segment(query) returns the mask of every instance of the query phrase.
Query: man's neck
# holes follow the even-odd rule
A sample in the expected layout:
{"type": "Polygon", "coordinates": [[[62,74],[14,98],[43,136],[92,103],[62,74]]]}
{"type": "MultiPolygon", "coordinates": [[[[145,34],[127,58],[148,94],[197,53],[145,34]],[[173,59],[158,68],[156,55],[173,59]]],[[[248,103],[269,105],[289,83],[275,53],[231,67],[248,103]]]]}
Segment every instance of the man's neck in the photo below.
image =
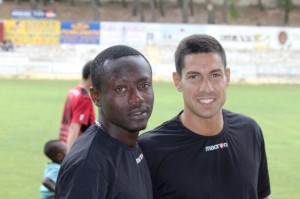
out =
{"type": "Polygon", "coordinates": [[[184,126],[193,132],[200,135],[207,136],[213,136],[218,134],[222,131],[224,123],[223,119],[222,112],[211,118],[205,119],[207,118],[202,118],[198,116],[192,117],[185,115],[184,111],[179,117],[184,126]]]}
{"type": "Polygon", "coordinates": [[[78,85],[84,88],[85,90],[89,91],[90,85],[88,80],[81,80],[80,84],[78,85]]]}
{"type": "Polygon", "coordinates": [[[120,129],[119,127],[105,126],[102,125],[101,122],[96,121],[96,125],[99,126],[99,127],[113,138],[128,146],[128,147],[132,147],[136,145],[137,137],[138,139],[139,132],[130,132],[120,129]]]}

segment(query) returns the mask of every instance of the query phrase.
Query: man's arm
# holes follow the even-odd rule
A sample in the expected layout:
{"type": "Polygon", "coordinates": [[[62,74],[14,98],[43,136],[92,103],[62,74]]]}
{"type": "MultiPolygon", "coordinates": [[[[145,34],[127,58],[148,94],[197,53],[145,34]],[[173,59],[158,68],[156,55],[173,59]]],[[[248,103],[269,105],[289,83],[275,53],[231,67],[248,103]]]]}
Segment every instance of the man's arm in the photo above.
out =
{"type": "Polygon", "coordinates": [[[42,183],[44,186],[52,192],[55,192],[55,188],[50,178],[46,177],[46,179],[45,177],[42,183]]]}
{"type": "Polygon", "coordinates": [[[78,138],[81,127],[81,124],[72,122],[69,128],[68,139],[67,138],[67,143],[66,143],[68,151],[69,151],[72,146],[77,138],[78,138]]]}
{"type": "Polygon", "coordinates": [[[269,196],[266,197],[262,199],[271,199],[271,197],[269,196]]]}
{"type": "MultiPolygon", "coordinates": [[[[86,164],[86,160],[84,163],[79,163],[79,165],[75,165],[69,162],[67,166],[62,165],[58,179],[56,185],[56,191],[55,195],[56,195],[55,199],[72,199],[76,198],[81,199],[106,199],[107,197],[110,185],[106,177],[102,172],[107,174],[111,172],[106,168],[112,168],[107,165],[96,164],[99,160],[91,162],[88,164],[95,164],[91,166],[86,164]]],[[[97,159],[89,158],[95,160],[97,159]]],[[[103,158],[99,158],[100,160],[103,158]]]]}

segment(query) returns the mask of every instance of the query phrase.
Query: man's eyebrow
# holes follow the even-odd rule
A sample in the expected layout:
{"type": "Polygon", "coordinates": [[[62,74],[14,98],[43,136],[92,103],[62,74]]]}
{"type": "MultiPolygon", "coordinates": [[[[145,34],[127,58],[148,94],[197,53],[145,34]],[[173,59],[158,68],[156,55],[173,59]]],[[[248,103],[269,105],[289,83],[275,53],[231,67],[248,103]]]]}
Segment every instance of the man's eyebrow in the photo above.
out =
{"type": "Polygon", "coordinates": [[[215,69],[211,71],[209,72],[211,73],[218,72],[222,72],[222,69],[215,69]]]}
{"type": "Polygon", "coordinates": [[[185,74],[200,74],[200,72],[196,71],[189,71],[185,74]]]}

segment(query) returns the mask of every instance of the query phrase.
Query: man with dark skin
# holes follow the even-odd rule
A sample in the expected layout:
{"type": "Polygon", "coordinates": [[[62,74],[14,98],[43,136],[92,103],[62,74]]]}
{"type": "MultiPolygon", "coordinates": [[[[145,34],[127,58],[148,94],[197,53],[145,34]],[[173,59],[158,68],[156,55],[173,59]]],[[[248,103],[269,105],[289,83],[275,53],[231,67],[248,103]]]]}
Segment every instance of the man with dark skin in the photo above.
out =
{"type": "Polygon", "coordinates": [[[40,187],[40,199],[54,199],[55,186],[57,179],[58,172],[61,164],[67,152],[67,148],[66,144],[62,141],[58,140],[50,140],[45,144],[44,148],[44,152],[47,157],[51,160],[51,163],[48,163],[45,169],[44,173],[44,177],[42,183],[40,187]]]}
{"type": "Polygon", "coordinates": [[[95,104],[98,108],[99,117],[95,124],[93,125],[77,139],[62,165],[56,189],[56,198],[68,198],[72,199],[77,198],[100,199],[153,199],[152,192],[151,180],[147,165],[140,149],[136,141],[140,131],[146,128],[148,120],[151,114],[153,105],[154,97],[152,85],[152,70],[150,65],[146,58],[138,51],[128,46],[113,46],[99,53],[93,61],[91,69],[92,81],[92,86],[90,89],[91,96],[95,104]]]}

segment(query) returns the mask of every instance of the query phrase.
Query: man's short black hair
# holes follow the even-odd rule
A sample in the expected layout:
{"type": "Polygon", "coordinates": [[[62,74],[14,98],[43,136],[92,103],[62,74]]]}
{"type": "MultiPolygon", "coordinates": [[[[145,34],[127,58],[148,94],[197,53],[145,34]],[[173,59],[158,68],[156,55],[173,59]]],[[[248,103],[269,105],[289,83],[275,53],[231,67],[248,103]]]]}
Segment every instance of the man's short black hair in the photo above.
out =
{"type": "Polygon", "coordinates": [[[99,90],[100,90],[99,85],[100,87],[101,79],[102,73],[103,75],[104,65],[105,61],[110,60],[114,60],[122,57],[131,56],[142,56],[149,65],[151,64],[148,61],[144,56],[144,55],[137,50],[131,47],[124,45],[117,45],[108,48],[104,50],[97,55],[92,62],[91,67],[91,71],[92,83],[93,87],[99,90]]]}
{"type": "Polygon", "coordinates": [[[175,55],[175,59],[176,71],[181,77],[182,73],[182,69],[184,68],[184,64],[185,56],[190,54],[203,53],[217,53],[221,58],[223,62],[225,69],[227,64],[225,51],[224,50],[221,44],[213,37],[208,35],[200,34],[195,34],[184,38],[179,44],[176,50],[175,55]]]}
{"type": "Polygon", "coordinates": [[[82,77],[85,81],[86,80],[90,77],[90,69],[92,61],[88,61],[84,66],[82,70],[82,77]]]}

